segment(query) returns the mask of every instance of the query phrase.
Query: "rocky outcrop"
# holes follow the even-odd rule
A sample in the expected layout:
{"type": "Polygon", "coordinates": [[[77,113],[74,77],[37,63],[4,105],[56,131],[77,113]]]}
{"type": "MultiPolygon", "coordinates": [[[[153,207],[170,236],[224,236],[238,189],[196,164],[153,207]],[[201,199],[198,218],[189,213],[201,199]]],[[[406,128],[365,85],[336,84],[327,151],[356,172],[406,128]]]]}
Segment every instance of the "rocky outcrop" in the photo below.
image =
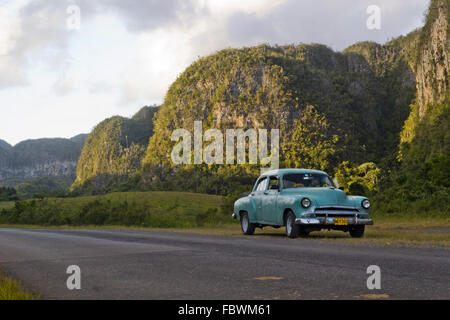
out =
{"type": "MultiPolygon", "coordinates": [[[[171,132],[179,127],[192,131],[194,121],[202,121],[205,129],[214,128],[224,132],[228,129],[280,129],[280,146],[286,150],[281,156],[288,155],[287,148],[300,148],[299,141],[292,140],[292,133],[305,108],[310,105],[329,123],[329,130],[323,137],[339,136],[335,147],[336,153],[334,163],[344,159],[360,163],[377,159],[394,150],[398,135],[409,112],[409,105],[414,97],[415,77],[403,47],[396,42],[384,45],[367,42],[353,46],[343,52],[336,52],[323,45],[274,46],[263,45],[256,47],[224,50],[199,60],[186,69],[170,87],[163,105],[155,117],[155,134],[150,141],[144,162],[144,171],[153,167],[172,167],[170,154],[174,145],[171,141],[171,132]]],[[[402,42],[409,43],[418,37],[416,33],[402,42]]]]}
{"type": "Polygon", "coordinates": [[[442,102],[449,87],[450,63],[450,25],[449,21],[450,17],[450,5],[448,0],[433,0],[431,3],[425,25],[422,32],[420,49],[419,47],[417,70],[416,72],[417,80],[417,95],[419,106],[419,117],[422,118],[426,112],[428,104],[436,104],[442,102]]]}
{"type": "Polygon", "coordinates": [[[10,167],[4,167],[0,169],[0,180],[14,179],[16,178],[27,179],[46,176],[54,177],[69,176],[74,176],[76,169],[77,160],[69,161],[59,161],[55,160],[42,163],[36,163],[32,165],[28,166],[21,166],[16,168],[10,167]]]}

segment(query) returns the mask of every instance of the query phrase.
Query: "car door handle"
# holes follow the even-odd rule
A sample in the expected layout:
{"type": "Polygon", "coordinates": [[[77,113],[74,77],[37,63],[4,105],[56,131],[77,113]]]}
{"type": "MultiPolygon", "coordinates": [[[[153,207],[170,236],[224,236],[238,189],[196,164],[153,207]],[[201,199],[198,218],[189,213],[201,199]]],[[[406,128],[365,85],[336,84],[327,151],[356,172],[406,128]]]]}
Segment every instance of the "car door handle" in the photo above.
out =
{"type": "Polygon", "coordinates": [[[269,193],[266,191],[263,193],[266,195],[269,193]]]}

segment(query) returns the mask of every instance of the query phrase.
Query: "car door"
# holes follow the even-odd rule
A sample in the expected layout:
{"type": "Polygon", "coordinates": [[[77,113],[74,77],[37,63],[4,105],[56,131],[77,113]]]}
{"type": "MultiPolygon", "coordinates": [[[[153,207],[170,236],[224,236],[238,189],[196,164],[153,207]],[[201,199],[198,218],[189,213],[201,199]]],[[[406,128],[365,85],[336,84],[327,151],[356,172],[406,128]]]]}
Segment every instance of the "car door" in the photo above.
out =
{"type": "Polygon", "coordinates": [[[268,181],[267,177],[263,177],[258,180],[258,181],[254,190],[252,193],[253,198],[255,202],[256,208],[256,220],[259,221],[263,221],[263,212],[262,201],[263,197],[265,194],[264,193],[267,187],[267,181],[268,181]]]}
{"type": "Polygon", "coordinates": [[[262,198],[261,205],[262,203],[263,218],[264,222],[271,224],[276,223],[277,204],[277,200],[279,195],[280,185],[279,176],[270,176],[268,180],[267,188],[264,192],[262,198]]]}

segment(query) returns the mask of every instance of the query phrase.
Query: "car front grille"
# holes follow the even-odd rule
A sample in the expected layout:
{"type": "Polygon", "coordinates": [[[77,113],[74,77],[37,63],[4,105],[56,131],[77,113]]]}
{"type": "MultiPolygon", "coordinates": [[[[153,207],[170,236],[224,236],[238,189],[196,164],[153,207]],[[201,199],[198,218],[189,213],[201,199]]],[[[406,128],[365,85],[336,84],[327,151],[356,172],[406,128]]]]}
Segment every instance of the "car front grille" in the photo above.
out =
{"type": "Polygon", "coordinates": [[[315,208],[314,213],[316,217],[356,217],[354,216],[359,217],[359,212],[360,212],[357,208],[349,207],[328,206],[326,207],[319,207],[315,208]]]}

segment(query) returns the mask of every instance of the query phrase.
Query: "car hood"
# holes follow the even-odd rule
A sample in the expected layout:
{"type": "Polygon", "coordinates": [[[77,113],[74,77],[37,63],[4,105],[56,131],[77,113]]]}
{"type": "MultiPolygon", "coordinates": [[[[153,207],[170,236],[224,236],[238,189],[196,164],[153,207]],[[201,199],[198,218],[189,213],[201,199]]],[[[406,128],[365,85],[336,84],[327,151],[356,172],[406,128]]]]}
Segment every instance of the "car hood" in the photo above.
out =
{"type": "Polygon", "coordinates": [[[353,205],[353,201],[347,197],[346,193],[340,189],[326,188],[292,188],[283,190],[283,194],[290,195],[297,195],[307,197],[317,206],[330,205],[353,205]]]}

